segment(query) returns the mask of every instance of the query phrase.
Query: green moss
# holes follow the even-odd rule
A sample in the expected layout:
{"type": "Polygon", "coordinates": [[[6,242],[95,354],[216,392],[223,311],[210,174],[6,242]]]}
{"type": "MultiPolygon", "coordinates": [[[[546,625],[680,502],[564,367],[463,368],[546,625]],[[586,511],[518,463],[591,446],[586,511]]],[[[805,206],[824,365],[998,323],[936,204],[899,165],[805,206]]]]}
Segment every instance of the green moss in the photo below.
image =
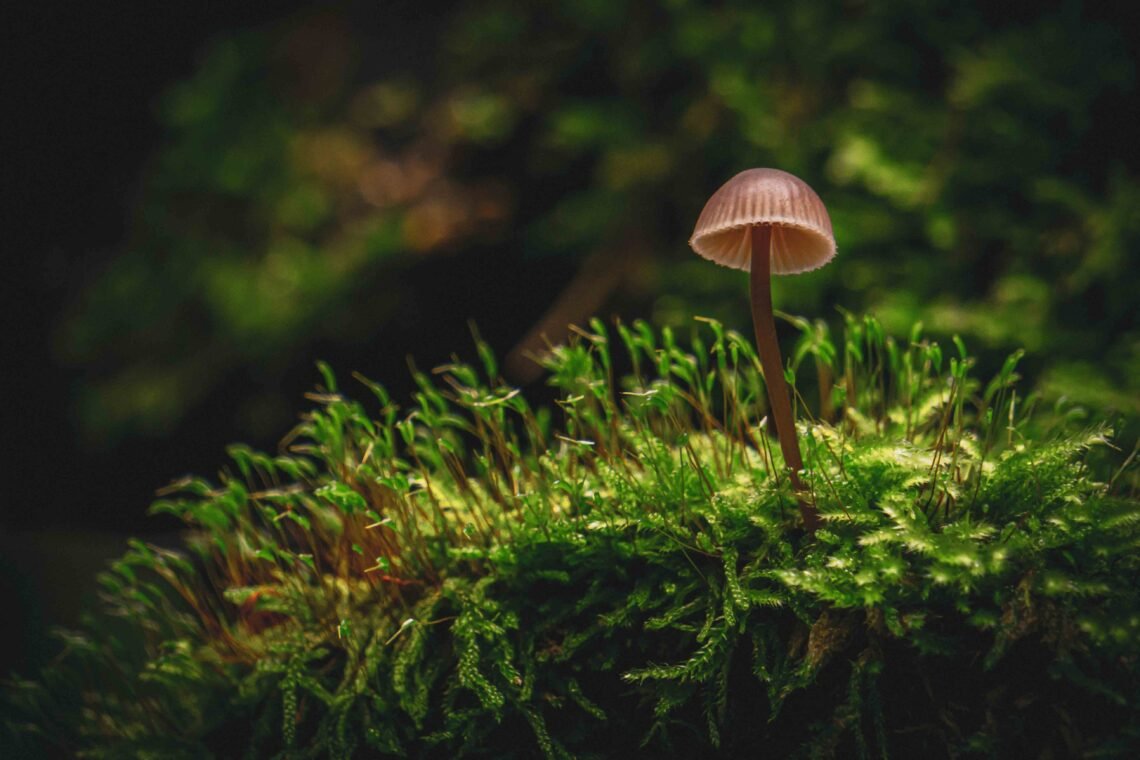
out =
{"type": "Polygon", "coordinates": [[[762,748],[775,756],[1131,755],[1140,743],[1140,683],[1136,654],[1140,630],[1140,506],[1134,462],[1089,454],[1112,446],[1106,425],[1072,430],[1066,418],[1037,413],[1016,388],[1018,353],[986,384],[970,376],[971,359],[959,341],[951,359],[916,329],[903,343],[885,335],[874,319],[850,317],[838,347],[821,326],[795,319],[803,334],[792,363],[821,402],[800,401],[807,484],[826,525],[811,542],[797,526],[795,502],[774,445],[763,428],[763,382],[749,340],[704,320],[683,347],[667,329],[597,323],[544,360],[556,407],[538,409],[499,379],[495,358],[480,345],[481,369],[454,363],[420,375],[412,405],[399,409],[381,386],[361,380],[373,397],[367,405],[342,392],[328,367],[313,410],[274,456],[235,446],[219,479],[177,482],[153,510],[179,516],[189,528],[184,553],[138,543],[102,577],[106,602],[82,633],[63,634],[64,653],[37,681],[8,684],[4,721],[23,746],[102,756],[371,756],[375,755],[606,756],[622,753],[735,756],[762,748]]]}

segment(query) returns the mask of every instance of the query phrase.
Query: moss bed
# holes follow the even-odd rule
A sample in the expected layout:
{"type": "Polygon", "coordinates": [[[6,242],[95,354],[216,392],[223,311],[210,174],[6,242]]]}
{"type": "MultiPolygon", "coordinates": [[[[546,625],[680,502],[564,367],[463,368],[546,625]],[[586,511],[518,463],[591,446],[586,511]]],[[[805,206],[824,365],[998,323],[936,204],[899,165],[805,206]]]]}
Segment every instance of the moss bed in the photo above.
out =
{"type": "Polygon", "coordinates": [[[457,362],[415,377],[420,391],[401,409],[380,385],[358,377],[364,402],[343,391],[327,367],[312,409],[272,456],[235,445],[218,477],[175,482],[152,508],[186,522],[185,546],[180,552],[136,542],[100,579],[104,597],[81,631],[60,632],[62,655],[35,679],[8,682],[3,693],[3,723],[15,753],[91,757],[655,756],[1136,757],[1140,748],[1140,504],[1135,457],[1115,447],[1111,426],[1081,421],[1018,391],[1015,354],[991,380],[979,381],[960,341],[947,356],[917,329],[901,341],[885,335],[873,318],[848,317],[841,337],[805,320],[788,372],[797,383],[805,483],[825,526],[811,539],[800,528],[794,495],[764,424],[764,382],[749,340],[702,319],[682,346],[670,330],[596,323],[542,360],[557,401],[538,408],[501,380],[494,356],[480,343],[478,369],[457,362]]]}

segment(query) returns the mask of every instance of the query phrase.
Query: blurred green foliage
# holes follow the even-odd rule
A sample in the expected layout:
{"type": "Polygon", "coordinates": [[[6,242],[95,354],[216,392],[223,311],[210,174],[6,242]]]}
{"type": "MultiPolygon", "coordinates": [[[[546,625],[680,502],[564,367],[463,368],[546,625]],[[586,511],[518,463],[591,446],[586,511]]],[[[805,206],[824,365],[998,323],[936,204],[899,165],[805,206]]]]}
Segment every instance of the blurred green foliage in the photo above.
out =
{"type": "MultiPolygon", "coordinates": [[[[1080,3],[1043,4],[1026,13],[984,3],[807,1],[768,4],[567,0],[557,3],[467,2],[409,41],[402,26],[379,9],[305,16],[271,29],[230,35],[209,47],[195,75],[169,90],[158,111],[167,133],[142,183],[133,238],[77,302],[58,332],[61,356],[93,368],[81,419],[98,435],[161,428],[179,419],[234,367],[284,359],[312,342],[393,329],[403,273],[434,261],[500,246],[530,256],[595,257],[618,273],[605,284],[609,308],[674,325],[697,313],[745,326],[745,278],[697,259],[683,244],[707,196],[742,168],[774,165],[807,179],[830,208],[841,253],[821,272],[776,283],[778,305],[837,321],[836,307],[873,310],[892,331],[921,319],[934,334],[958,332],[996,353],[1023,345],[1049,365],[1046,389],[1135,413],[1140,402],[1140,323],[1133,276],[1140,248],[1140,186],[1130,148],[1128,105],[1136,98],[1135,64],[1118,29],[1087,17],[1080,3]]],[[[510,294],[487,294],[487,312],[453,316],[487,323],[513,308],[510,294]]]]}

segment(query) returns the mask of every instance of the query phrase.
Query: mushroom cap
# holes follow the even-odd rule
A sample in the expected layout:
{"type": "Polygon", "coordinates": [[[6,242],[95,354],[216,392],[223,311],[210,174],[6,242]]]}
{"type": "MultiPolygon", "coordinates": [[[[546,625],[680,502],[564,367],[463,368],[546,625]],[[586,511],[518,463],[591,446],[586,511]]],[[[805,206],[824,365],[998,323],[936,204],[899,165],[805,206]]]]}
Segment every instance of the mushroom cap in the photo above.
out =
{"type": "Polygon", "coordinates": [[[757,168],[741,172],[727,182],[712,195],[699,217],[689,244],[700,255],[722,265],[747,271],[751,268],[751,248],[749,230],[752,226],[767,225],[772,227],[771,250],[771,273],[776,274],[794,274],[822,267],[836,255],[836,245],[830,220],[823,202],[805,182],[789,173],[773,168],[757,168]]]}

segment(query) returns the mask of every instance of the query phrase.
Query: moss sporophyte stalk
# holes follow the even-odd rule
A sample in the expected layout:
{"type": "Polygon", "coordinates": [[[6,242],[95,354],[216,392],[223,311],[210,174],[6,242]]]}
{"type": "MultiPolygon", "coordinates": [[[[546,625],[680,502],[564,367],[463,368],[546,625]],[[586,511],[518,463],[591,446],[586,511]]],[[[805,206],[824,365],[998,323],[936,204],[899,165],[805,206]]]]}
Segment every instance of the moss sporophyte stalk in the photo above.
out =
{"type": "Polygon", "coordinates": [[[1135,461],[1116,454],[1110,428],[1037,407],[1016,385],[1018,354],[983,383],[960,342],[949,358],[917,328],[903,341],[886,335],[873,318],[848,315],[839,340],[821,323],[792,318],[802,336],[790,355],[790,392],[800,402],[801,492],[760,420],[768,413],[764,375],[751,341],[711,320],[697,319],[682,341],[674,330],[594,321],[542,360],[558,402],[538,409],[501,379],[494,355],[480,344],[478,367],[455,362],[415,376],[418,389],[405,406],[364,377],[345,391],[327,366],[308,415],[274,455],[235,445],[217,478],[178,481],[152,508],[186,523],[185,548],[175,551],[138,542],[102,576],[103,607],[80,631],[61,633],[62,655],[34,679],[8,683],[2,719],[17,752],[133,756],[615,756],[1134,756],[1139,739],[1140,507],[1135,461]],[[818,512],[819,526],[809,539],[796,508],[802,497],[818,512]]]}

